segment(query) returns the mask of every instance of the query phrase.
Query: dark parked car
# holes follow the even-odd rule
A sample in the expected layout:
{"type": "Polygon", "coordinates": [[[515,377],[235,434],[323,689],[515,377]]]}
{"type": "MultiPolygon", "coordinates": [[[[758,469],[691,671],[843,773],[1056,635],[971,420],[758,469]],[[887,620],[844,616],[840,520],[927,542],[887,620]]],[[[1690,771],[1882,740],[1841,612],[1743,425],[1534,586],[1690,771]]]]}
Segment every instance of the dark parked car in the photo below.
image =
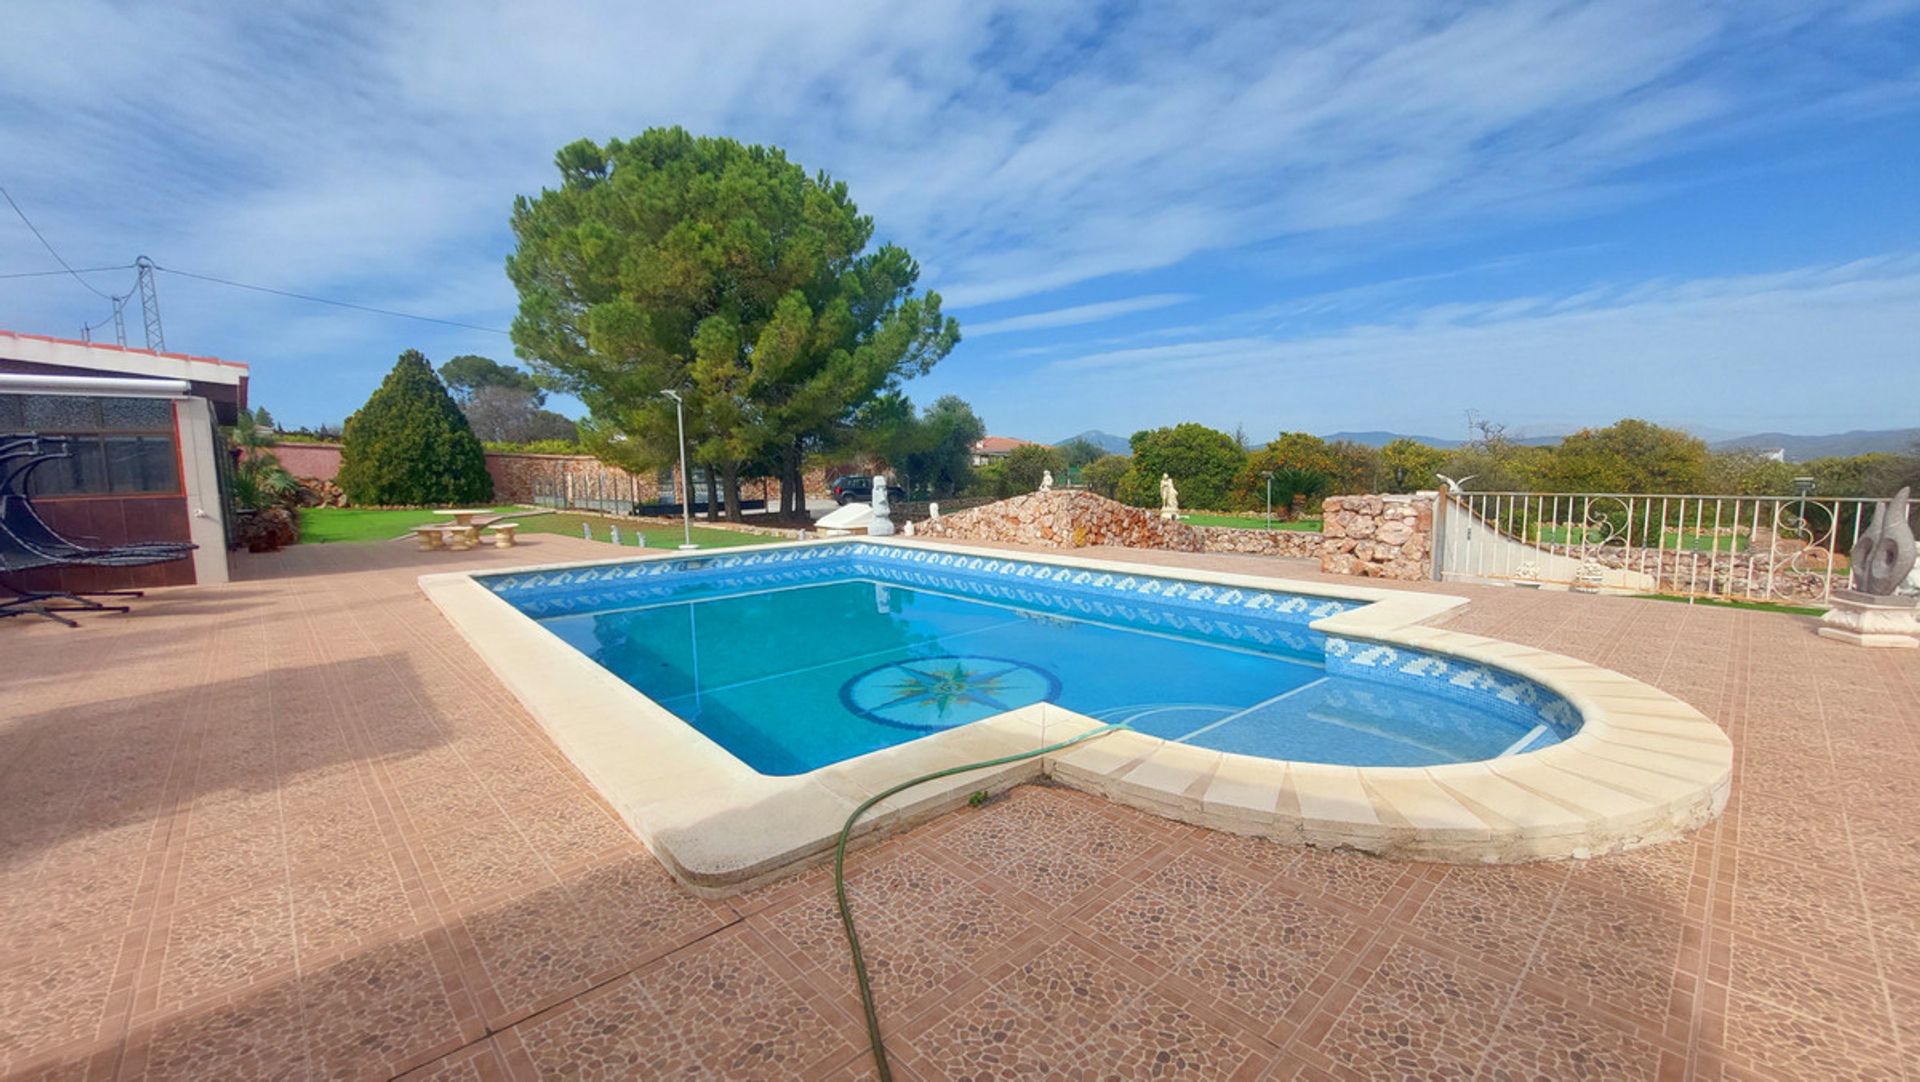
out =
{"type": "MultiPolygon", "coordinates": [[[[870,502],[872,497],[873,479],[871,475],[848,475],[834,479],[829,490],[838,505],[861,502],[870,502]]],[[[890,483],[886,489],[890,503],[905,502],[907,494],[903,488],[890,483]]]]}

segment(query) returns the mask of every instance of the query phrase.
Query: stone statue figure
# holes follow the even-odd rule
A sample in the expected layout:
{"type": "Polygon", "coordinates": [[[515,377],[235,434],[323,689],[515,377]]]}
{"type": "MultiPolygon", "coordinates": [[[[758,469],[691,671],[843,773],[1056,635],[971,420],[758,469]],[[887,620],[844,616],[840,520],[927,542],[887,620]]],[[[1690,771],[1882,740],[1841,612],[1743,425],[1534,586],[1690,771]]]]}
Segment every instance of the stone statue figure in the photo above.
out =
{"type": "Polygon", "coordinates": [[[1160,492],[1162,504],[1160,517],[1164,520],[1177,520],[1179,514],[1178,491],[1169,474],[1164,473],[1160,482],[1160,492]]]}
{"type": "Polygon", "coordinates": [[[1038,491],[1043,492],[1048,492],[1052,490],[1054,483],[1053,476],[1050,469],[1043,472],[1038,491]]]}
{"type": "Polygon", "coordinates": [[[1857,540],[1850,554],[1852,587],[1857,593],[1879,597],[1891,597],[1901,588],[1915,565],[1915,536],[1908,523],[1910,488],[1902,487],[1889,502],[1877,504],[1867,529],[1857,540]]]}
{"type": "Polygon", "coordinates": [[[895,532],[890,517],[890,506],[888,493],[889,475],[880,474],[873,477],[873,490],[871,500],[872,520],[868,528],[868,534],[874,536],[890,536],[895,532]]]}
{"type": "Polygon", "coordinates": [[[1833,591],[1828,611],[1821,616],[1818,635],[1865,647],[1920,648],[1920,599],[1901,592],[1916,564],[1915,537],[1909,524],[1910,488],[1903,487],[1887,502],[1877,504],[1867,529],[1858,536],[1850,555],[1852,589],[1833,591]]]}

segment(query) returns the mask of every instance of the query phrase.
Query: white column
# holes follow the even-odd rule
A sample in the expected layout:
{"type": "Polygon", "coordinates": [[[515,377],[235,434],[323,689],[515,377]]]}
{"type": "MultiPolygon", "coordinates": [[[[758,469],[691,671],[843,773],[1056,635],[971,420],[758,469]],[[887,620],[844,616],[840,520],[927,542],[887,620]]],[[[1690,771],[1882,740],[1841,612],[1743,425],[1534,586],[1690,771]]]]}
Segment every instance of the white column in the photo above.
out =
{"type": "Polygon", "coordinates": [[[209,402],[200,398],[175,399],[174,415],[182,474],[182,482],[189,523],[189,539],[198,546],[193,555],[195,582],[202,585],[221,584],[230,581],[225,520],[227,511],[220,494],[217,456],[222,453],[214,437],[209,402]]]}

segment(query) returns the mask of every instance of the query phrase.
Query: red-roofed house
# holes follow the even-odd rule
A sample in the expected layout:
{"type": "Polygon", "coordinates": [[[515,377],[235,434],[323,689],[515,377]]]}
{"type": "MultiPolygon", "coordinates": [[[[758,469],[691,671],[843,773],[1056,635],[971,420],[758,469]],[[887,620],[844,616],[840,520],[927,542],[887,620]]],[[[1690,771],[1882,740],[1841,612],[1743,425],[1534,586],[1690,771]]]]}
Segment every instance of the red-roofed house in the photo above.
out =
{"type": "Polygon", "coordinates": [[[29,490],[34,506],[54,529],[99,547],[142,541],[191,541],[198,546],[191,559],[137,568],[74,567],[30,572],[10,577],[10,583],[24,587],[78,591],[227,582],[228,537],[224,448],[216,426],[233,422],[247,401],[248,367],[238,362],[0,331],[0,436],[30,433],[71,438],[72,457],[45,463],[31,475],[29,490]]]}
{"type": "Polygon", "coordinates": [[[987,436],[972,445],[972,465],[983,466],[1008,455],[1017,447],[1030,445],[1045,446],[1031,441],[1008,437],[987,436]]]}

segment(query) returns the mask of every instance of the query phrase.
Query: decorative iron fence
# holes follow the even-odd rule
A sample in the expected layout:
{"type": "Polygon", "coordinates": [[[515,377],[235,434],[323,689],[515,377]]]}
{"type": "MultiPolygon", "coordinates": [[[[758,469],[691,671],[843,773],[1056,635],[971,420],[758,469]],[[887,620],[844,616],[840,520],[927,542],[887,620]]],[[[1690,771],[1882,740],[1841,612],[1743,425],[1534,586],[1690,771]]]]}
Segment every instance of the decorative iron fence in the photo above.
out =
{"type": "Polygon", "coordinates": [[[1795,604],[1820,604],[1849,583],[1848,553],[1870,522],[1878,499],[1585,493],[1452,492],[1441,501],[1435,524],[1434,577],[1454,581],[1485,581],[1590,592],[1637,593],[1795,604]]]}
{"type": "MultiPolygon", "coordinates": [[[[653,483],[640,476],[619,471],[607,470],[588,473],[572,473],[532,478],[529,483],[530,500],[535,506],[618,515],[679,515],[680,508],[671,475],[653,483]]],[[[766,509],[769,491],[778,493],[775,483],[753,478],[741,484],[741,505],[744,510],[759,511],[766,509]]],[[[705,473],[695,469],[693,506],[695,513],[706,513],[705,473]]]]}

